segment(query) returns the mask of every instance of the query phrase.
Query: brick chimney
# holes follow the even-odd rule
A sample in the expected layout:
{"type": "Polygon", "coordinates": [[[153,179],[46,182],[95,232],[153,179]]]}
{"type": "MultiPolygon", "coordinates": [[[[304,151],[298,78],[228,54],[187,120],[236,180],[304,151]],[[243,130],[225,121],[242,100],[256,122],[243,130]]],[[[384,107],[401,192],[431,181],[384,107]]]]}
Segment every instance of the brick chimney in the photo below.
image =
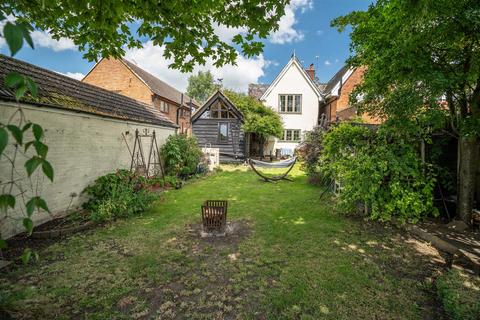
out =
{"type": "Polygon", "coordinates": [[[312,62],[308,68],[307,70],[306,68],[306,71],[308,75],[311,79],[312,80],[314,81],[315,79],[315,72],[314,65],[312,62]]]}
{"type": "Polygon", "coordinates": [[[313,63],[311,63],[309,67],[304,71],[307,71],[308,76],[314,81],[315,81],[315,68],[313,67],[313,63]]]}

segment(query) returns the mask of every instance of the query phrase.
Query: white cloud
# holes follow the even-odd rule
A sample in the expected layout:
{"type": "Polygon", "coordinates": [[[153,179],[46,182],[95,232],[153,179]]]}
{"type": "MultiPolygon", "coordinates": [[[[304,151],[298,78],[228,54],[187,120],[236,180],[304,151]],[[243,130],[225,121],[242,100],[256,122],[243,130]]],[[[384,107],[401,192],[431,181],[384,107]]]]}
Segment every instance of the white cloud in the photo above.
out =
{"type": "Polygon", "coordinates": [[[234,28],[228,27],[224,25],[214,24],[213,26],[215,34],[219,37],[220,40],[227,43],[231,43],[234,36],[238,34],[246,33],[247,29],[245,28],[234,28]]]}
{"type": "MultiPolygon", "coordinates": [[[[194,74],[200,71],[210,70],[215,79],[223,79],[222,82],[225,88],[232,89],[243,92],[247,91],[249,83],[256,83],[260,77],[264,75],[264,69],[268,67],[270,61],[264,59],[263,55],[253,58],[246,58],[239,54],[237,60],[237,65],[226,65],[220,68],[214,67],[212,59],[207,59],[205,66],[196,66],[193,72],[194,74]]],[[[163,57],[164,47],[160,46],[154,46],[151,40],[143,44],[143,48],[137,49],[127,49],[125,57],[126,59],[135,63],[143,69],[181,91],[185,91],[188,84],[188,78],[192,73],[181,73],[179,70],[167,68],[174,61],[163,57]]]]}
{"type": "Polygon", "coordinates": [[[330,66],[332,64],[329,60],[325,60],[324,63],[326,66],[330,66]]]}
{"type": "Polygon", "coordinates": [[[324,34],[324,31],[322,30],[317,30],[316,33],[319,37],[320,36],[324,34]]]}
{"type": "Polygon", "coordinates": [[[295,14],[299,9],[302,13],[313,8],[313,0],[292,0],[289,5],[285,9],[285,15],[280,19],[279,24],[279,29],[270,35],[270,40],[272,43],[281,44],[302,41],[305,37],[304,33],[300,30],[296,30],[294,27],[297,22],[295,14]]]}
{"type": "Polygon", "coordinates": [[[335,62],[336,64],[339,63],[339,59],[335,59],[335,62]]]}
{"type": "Polygon", "coordinates": [[[82,80],[84,78],[85,74],[78,72],[70,72],[62,73],[64,72],[54,71],[65,76],[67,76],[74,79],[78,80],[82,80]]]}
{"type": "Polygon", "coordinates": [[[51,49],[56,52],[66,50],[76,50],[77,48],[71,39],[65,38],[61,38],[58,40],[53,39],[51,35],[48,32],[35,30],[31,34],[32,40],[37,47],[42,47],[51,49]]]}

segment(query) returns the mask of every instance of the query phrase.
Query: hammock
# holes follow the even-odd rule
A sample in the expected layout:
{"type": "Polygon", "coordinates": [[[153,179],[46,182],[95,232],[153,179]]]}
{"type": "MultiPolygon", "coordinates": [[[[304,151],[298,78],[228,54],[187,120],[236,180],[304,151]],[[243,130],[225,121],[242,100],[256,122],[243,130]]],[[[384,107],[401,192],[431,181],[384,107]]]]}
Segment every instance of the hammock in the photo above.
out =
{"type": "Polygon", "coordinates": [[[297,159],[298,158],[294,157],[283,161],[270,163],[251,159],[247,159],[249,164],[255,173],[265,180],[267,182],[273,182],[281,180],[285,180],[292,181],[292,180],[287,178],[288,173],[292,170],[297,159]],[[259,167],[268,168],[289,168],[284,174],[276,176],[270,177],[263,174],[256,169],[255,166],[259,167]]]}

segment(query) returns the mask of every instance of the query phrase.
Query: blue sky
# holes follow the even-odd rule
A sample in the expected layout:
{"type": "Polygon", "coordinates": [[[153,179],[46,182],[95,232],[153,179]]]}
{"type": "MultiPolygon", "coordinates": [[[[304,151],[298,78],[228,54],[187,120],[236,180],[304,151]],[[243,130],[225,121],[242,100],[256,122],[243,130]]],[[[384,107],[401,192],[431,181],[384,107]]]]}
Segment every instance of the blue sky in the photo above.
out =
{"type": "MultiPolygon", "coordinates": [[[[240,56],[236,67],[228,66],[216,70],[210,63],[196,70],[211,70],[216,78],[223,78],[224,86],[244,92],[249,82],[268,83],[272,81],[288,61],[294,50],[305,66],[314,63],[317,70],[317,75],[321,82],[327,81],[343,64],[349,54],[349,43],[348,32],[340,33],[330,27],[330,21],[336,17],[355,10],[365,10],[373,0],[292,0],[291,6],[286,9],[286,16],[282,18],[280,30],[264,41],[265,46],[263,55],[250,59],[240,56]]],[[[15,57],[45,68],[80,78],[90,70],[95,63],[82,59],[82,54],[69,39],[64,39],[59,42],[54,40],[45,32],[36,31],[33,37],[36,44],[35,51],[25,47],[15,57]]],[[[188,74],[182,74],[176,70],[167,69],[168,62],[162,57],[163,48],[155,47],[150,43],[146,43],[144,49],[128,51],[126,58],[133,61],[143,68],[183,91],[186,87],[188,74]]],[[[228,42],[237,31],[219,27],[217,31],[222,38],[228,42]]],[[[0,41],[0,53],[8,54],[7,49],[0,41]]]]}

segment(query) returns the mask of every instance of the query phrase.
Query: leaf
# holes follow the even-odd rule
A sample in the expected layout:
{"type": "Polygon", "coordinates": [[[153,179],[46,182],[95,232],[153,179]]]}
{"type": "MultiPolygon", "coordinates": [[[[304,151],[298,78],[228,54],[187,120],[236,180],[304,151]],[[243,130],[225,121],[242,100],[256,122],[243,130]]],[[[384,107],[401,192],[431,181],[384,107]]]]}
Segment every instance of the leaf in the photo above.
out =
{"type": "Polygon", "coordinates": [[[16,201],[14,196],[10,194],[3,194],[1,195],[0,196],[0,210],[5,210],[9,207],[13,209],[15,206],[15,201],[16,201]]]}
{"type": "Polygon", "coordinates": [[[6,130],[2,127],[0,127],[0,157],[3,153],[8,143],[8,134],[7,130],[6,130]]]}
{"type": "Polygon", "coordinates": [[[11,54],[12,57],[20,50],[23,44],[23,33],[21,29],[16,25],[10,22],[7,22],[4,27],[3,31],[3,35],[9,47],[11,54]]]}
{"type": "Polygon", "coordinates": [[[37,156],[32,157],[32,158],[25,162],[25,166],[28,176],[30,177],[31,175],[42,162],[42,159],[37,157],[37,156]]]}
{"type": "Polygon", "coordinates": [[[32,96],[35,97],[38,95],[38,88],[36,84],[32,78],[28,77],[25,78],[26,82],[26,85],[32,96]]]}
{"type": "Polygon", "coordinates": [[[9,124],[11,125],[7,125],[7,129],[11,132],[12,136],[14,137],[18,144],[22,144],[23,137],[23,133],[19,127],[9,124]]]}
{"type": "Polygon", "coordinates": [[[7,74],[5,78],[5,84],[7,87],[14,88],[18,86],[24,82],[24,77],[18,73],[16,72],[11,72],[7,74]]]}
{"type": "Polygon", "coordinates": [[[42,138],[43,134],[43,130],[41,126],[37,124],[33,124],[33,126],[32,128],[34,136],[36,140],[40,140],[42,138]]]}
{"type": "Polygon", "coordinates": [[[22,32],[23,37],[32,49],[34,49],[34,44],[30,34],[30,29],[31,29],[29,25],[25,23],[21,23],[23,24],[19,24],[18,26],[22,32]]]}
{"type": "Polygon", "coordinates": [[[27,87],[24,85],[20,85],[15,91],[15,99],[18,101],[24,96],[27,91],[27,87]]]}
{"type": "Polygon", "coordinates": [[[0,250],[7,248],[7,243],[4,239],[0,239],[0,250]]]}
{"type": "Polygon", "coordinates": [[[50,213],[50,211],[45,200],[39,197],[36,197],[36,205],[37,207],[42,209],[47,212],[50,213]]]}
{"type": "Polygon", "coordinates": [[[25,146],[25,151],[26,153],[29,148],[34,142],[35,141],[30,141],[26,143],[25,146]]]}
{"type": "Polygon", "coordinates": [[[38,196],[32,198],[26,203],[27,215],[29,217],[31,217],[36,207],[39,211],[41,209],[49,213],[50,213],[50,211],[45,200],[38,196]]]}
{"type": "Polygon", "coordinates": [[[22,261],[25,265],[28,264],[29,260],[30,260],[31,256],[32,253],[30,249],[26,248],[28,249],[25,249],[21,257],[22,261]]]}
{"type": "Polygon", "coordinates": [[[54,171],[52,166],[48,161],[44,159],[42,163],[42,169],[44,174],[53,182],[54,175],[54,171]]]}
{"type": "Polygon", "coordinates": [[[29,218],[24,218],[23,221],[23,225],[25,228],[28,234],[28,235],[32,235],[31,234],[33,230],[33,221],[29,218]]]}
{"type": "Polygon", "coordinates": [[[34,141],[33,144],[39,157],[44,158],[46,157],[48,150],[48,146],[47,146],[40,141],[34,141]]]}
{"type": "Polygon", "coordinates": [[[33,213],[36,206],[36,197],[33,198],[31,198],[26,204],[27,217],[31,217],[33,213]]]}
{"type": "Polygon", "coordinates": [[[29,123],[26,123],[22,129],[22,133],[23,132],[27,131],[31,126],[32,124],[31,122],[27,122],[29,123]]]}

